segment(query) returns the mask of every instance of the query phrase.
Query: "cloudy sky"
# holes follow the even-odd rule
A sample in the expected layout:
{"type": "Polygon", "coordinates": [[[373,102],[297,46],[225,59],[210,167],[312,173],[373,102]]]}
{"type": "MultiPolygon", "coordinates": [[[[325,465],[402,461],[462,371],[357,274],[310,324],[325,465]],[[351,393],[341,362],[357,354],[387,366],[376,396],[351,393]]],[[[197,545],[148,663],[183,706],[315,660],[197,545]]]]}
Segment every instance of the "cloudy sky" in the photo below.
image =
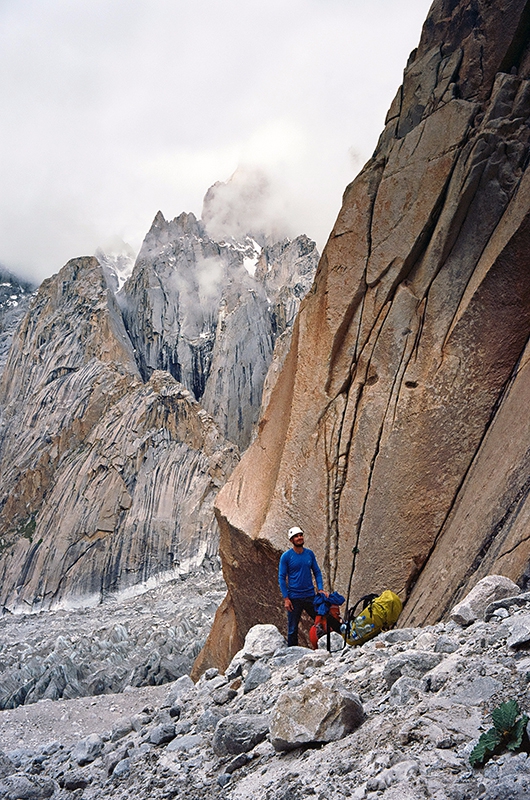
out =
{"type": "Polygon", "coordinates": [[[90,254],[99,246],[110,249],[121,239],[137,249],[159,208],[168,219],[188,210],[200,217],[204,192],[216,181],[226,181],[237,168],[264,170],[279,198],[292,234],[308,233],[322,248],[340,207],[342,192],[372,153],[410,51],[417,45],[430,0],[168,0],[0,0],[0,263],[23,276],[39,280],[57,271],[71,257],[90,254]]]}

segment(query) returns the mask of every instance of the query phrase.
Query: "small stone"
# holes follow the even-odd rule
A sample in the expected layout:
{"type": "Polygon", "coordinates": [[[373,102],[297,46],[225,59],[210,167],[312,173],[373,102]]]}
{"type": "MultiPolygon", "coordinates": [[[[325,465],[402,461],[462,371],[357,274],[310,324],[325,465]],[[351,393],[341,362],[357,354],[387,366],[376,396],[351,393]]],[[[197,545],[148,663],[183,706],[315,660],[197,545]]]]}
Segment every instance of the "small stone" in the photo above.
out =
{"type": "Polygon", "coordinates": [[[214,678],[219,674],[219,670],[217,668],[213,667],[208,669],[207,669],[204,674],[205,679],[208,681],[214,678]]]}
{"type": "Polygon", "coordinates": [[[229,702],[237,696],[237,691],[233,689],[228,686],[225,686],[212,693],[212,699],[216,705],[224,705],[229,702]]]}
{"type": "Polygon", "coordinates": [[[248,753],[241,753],[234,758],[227,766],[225,770],[226,773],[231,774],[238,769],[244,766],[251,760],[251,756],[248,755],[248,753]]]}
{"type": "Polygon", "coordinates": [[[128,757],[118,762],[118,763],[114,769],[112,775],[115,778],[119,779],[128,776],[130,772],[131,761],[128,757]]]}

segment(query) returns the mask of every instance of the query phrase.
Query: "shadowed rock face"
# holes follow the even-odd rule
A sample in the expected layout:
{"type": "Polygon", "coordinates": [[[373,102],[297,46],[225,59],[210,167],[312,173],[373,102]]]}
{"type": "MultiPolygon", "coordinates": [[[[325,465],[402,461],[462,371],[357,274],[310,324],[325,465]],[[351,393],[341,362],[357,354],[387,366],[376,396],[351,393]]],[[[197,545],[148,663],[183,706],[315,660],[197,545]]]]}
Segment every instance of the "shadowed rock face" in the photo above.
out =
{"type": "Polygon", "coordinates": [[[222,662],[226,655],[218,646],[226,633],[239,644],[250,624],[280,621],[283,614],[274,576],[288,526],[300,524],[324,569],[328,586],[348,593],[353,547],[359,547],[351,597],[391,587],[407,602],[400,624],[419,624],[436,619],[486,572],[500,572],[517,581],[523,577],[530,553],[527,533],[528,498],[528,355],[523,355],[530,331],[530,174],[528,170],[530,95],[530,3],[505,0],[501,2],[434,2],[417,49],[412,55],[373,158],[345,192],[341,210],[319,265],[313,289],[302,303],[290,349],[260,424],[260,434],[216,500],[224,569],[229,591],[200,663],[222,662]]]}

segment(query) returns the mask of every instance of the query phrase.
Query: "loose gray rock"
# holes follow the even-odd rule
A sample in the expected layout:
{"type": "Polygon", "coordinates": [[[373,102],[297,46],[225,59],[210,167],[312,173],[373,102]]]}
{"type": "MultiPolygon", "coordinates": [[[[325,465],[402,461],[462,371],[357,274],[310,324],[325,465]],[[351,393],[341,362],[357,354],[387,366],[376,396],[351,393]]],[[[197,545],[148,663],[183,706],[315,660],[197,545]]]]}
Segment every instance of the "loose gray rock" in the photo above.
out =
{"type": "Polygon", "coordinates": [[[421,681],[415,678],[404,676],[400,676],[391,687],[389,701],[391,705],[402,705],[407,703],[412,699],[416,698],[422,687],[421,681]]]}
{"type": "Polygon", "coordinates": [[[507,640],[507,643],[509,647],[516,649],[527,646],[530,641],[530,614],[524,614],[519,616],[510,623],[508,623],[510,634],[507,640]]]}
{"type": "Polygon", "coordinates": [[[113,771],[112,776],[118,779],[128,776],[130,772],[131,762],[130,758],[127,757],[119,761],[113,771]]]}
{"type": "Polygon", "coordinates": [[[185,752],[189,751],[201,745],[203,741],[203,737],[198,734],[185,734],[185,735],[174,738],[168,745],[166,749],[170,752],[180,751],[185,752]]]}
{"type": "Polygon", "coordinates": [[[530,592],[525,592],[518,595],[506,597],[491,603],[487,607],[484,616],[485,621],[489,621],[496,612],[501,610],[506,611],[509,617],[508,609],[511,607],[519,608],[527,605],[530,606],[530,592]]]}
{"type": "Polygon", "coordinates": [[[233,689],[229,686],[224,686],[212,693],[212,698],[213,702],[217,705],[225,705],[237,696],[237,691],[233,689]]]}
{"type": "Polygon", "coordinates": [[[84,789],[90,783],[88,778],[81,770],[71,770],[65,774],[61,782],[62,786],[69,791],[74,791],[77,789],[84,789]]]}
{"type": "Polygon", "coordinates": [[[104,745],[102,738],[97,734],[92,734],[87,737],[79,741],[72,751],[72,759],[81,766],[88,764],[92,762],[101,755],[104,745]]]}
{"type": "Polygon", "coordinates": [[[439,653],[450,654],[458,651],[459,645],[453,638],[443,635],[437,639],[434,649],[434,653],[439,653]]]}
{"type": "Polygon", "coordinates": [[[241,753],[234,758],[227,766],[225,770],[226,774],[231,774],[242,767],[246,765],[252,758],[247,753],[241,753]]]}
{"type": "Polygon", "coordinates": [[[54,781],[48,778],[33,777],[29,778],[23,774],[16,773],[4,779],[0,785],[0,791],[7,800],[45,800],[53,795],[57,786],[54,781]]]}
{"type": "Polygon", "coordinates": [[[170,690],[169,690],[165,705],[170,707],[176,704],[176,701],[181,697],[190,691],[195,689],[195,685],[189,675],[182,676],[172,683],[170,690]]]}
{"type": "Polygon", "coordinates": [[[272,662],[273,666],[280,667],[288,666],[298,661],[314,651],[309,650],[308,648],[297,646],[291,646],[293,647],[286,648],[284,652],[276,654],[272,662]]]}
{"type": "Polygon", "coordinates": [[[395,656],[390,657],[384,669],[383,674],[388,688],[391,688],[400,676],[404,675],[415,678],[420,678],[440,663],[444,657],[441,654],[421,651],[408,650],[395,656]]]}
{"type": "Polygon", "coordinates": [[[271,670],[267,665],[256,661],[252,666],[244,682],[244,693],[246,694],[256,688],[270,679],[271,675],[271,670]]]}
{"type": "Polygon", "coordinates": [[[227,716],[220,720],[216,727],[212,741],[212,748],[217,755],[222,756],[231,754],[235,755],[247,752],[264,740],[268,733],[270,720],[268,715],[246,714],[227,716]]]}
{"type": "Polygon", "coordinates": [[[4,753],[0,751],[0,779],[5,777],[15,772],[16,772],[16,768],[10,758],[4,753]]]}
{"type": "Polygon", "coordinates": [[[165,744],[171,741],[175,736],[175,725],[172,723],[164,723],[157,726],[150,732],[149,740],[152,744],[159,745],[165,744]]]}

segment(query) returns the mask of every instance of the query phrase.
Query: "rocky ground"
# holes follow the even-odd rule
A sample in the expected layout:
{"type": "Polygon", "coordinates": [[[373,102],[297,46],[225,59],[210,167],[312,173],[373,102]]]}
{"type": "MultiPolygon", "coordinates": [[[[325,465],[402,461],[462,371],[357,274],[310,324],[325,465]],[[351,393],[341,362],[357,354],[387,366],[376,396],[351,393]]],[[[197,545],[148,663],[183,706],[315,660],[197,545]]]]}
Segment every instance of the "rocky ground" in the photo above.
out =
{"type": "Polygon", "coordinates": [[[522,800],[530,795],[530,760],[526,752],[502,752],[481,768],[471,768],[468,758],[481,733],[491,727],[491,711],[502,702],[516,698],[522,711],[530,709],[530,594],[519,594],[482,607],[480,616],[461,613],[452,620],[428,627],[391,630],[358,648],[337,649],[334,653],[287,647],[274,626],[257,626],[249,632],[244,646],[223,676],[209,669],[195,686],[186,675],[164,686],[133,689],[119,695],[63,701],[46,701],[1,712],[0,799],[39,798],[90,800],[97,798],[210,798],[225,797],[229,800],[300,800],[311,795],[322,800],[338,800],[343,797],[362,798],[460,800],[522,800]],[[38,737],[31,733],[38,721],[38,737]]]}

